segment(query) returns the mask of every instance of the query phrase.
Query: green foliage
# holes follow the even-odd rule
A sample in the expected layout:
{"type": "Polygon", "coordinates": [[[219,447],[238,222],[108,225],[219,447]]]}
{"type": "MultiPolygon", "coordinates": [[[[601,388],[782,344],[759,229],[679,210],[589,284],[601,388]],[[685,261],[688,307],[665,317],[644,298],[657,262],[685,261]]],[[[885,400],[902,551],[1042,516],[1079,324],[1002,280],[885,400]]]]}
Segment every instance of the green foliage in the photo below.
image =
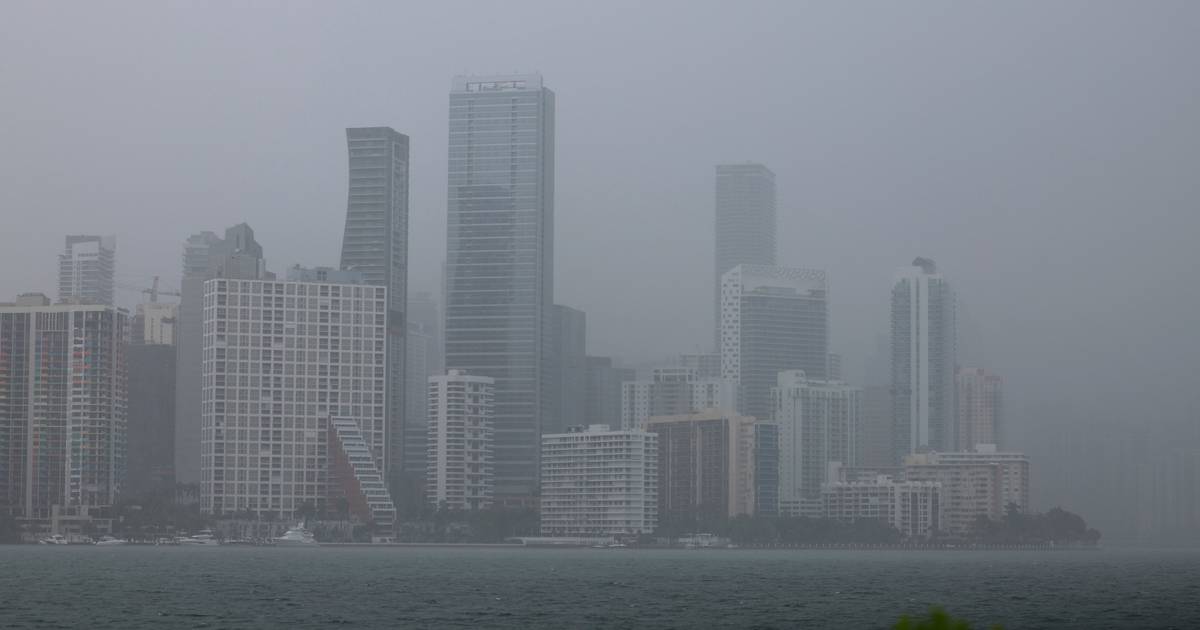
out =
{"type": "Polygon", "coordinates": [[[114,526],[117,535],[134,540],[152,540],[157,537],[182,532],[193,532],[210,527],[213,521],[211,517],[201,513],[198,501],[198,484],[179,484],[173,487],[160,488],[137,495],[122,497],[115,507],[116,522],[114,526]]]}
{"type": "Polygon", "coordinates": [[[428,511],[422,518],[403,521],[399,524],[398,540],[405,542],[484,543],[499,543],[509,538],[521,536],[536,536],[539,532],[539,517],[536,511],[528,508],[516,509],[494,507],[476,511],[461,511],[442,509],[428,511]]]}
{"type": "MultiPolygon", "coordinates": [[[[926,617],[914,619],[905,615],[893,626],[893,630],[971,630],[970,624],[965,620],[953,618],[941,608],[933,607],[926,617]]],[[[1002,630],[1001,626],[997,625],[990,630],[1002,630]]]]}
{"type": "Polygon", "coordinates": [[[1100,531],[1088,527],[1081,516],[1056,507],[1044,513],[1025,514],[1020,511],[1015,504],[1008,504],[1004,517],[997,522],[985,517],[979,518],[974,525],[973,537],[976,541],[988,544],[1078,544],[1095,545],[1101,537],[1100,531]]]}

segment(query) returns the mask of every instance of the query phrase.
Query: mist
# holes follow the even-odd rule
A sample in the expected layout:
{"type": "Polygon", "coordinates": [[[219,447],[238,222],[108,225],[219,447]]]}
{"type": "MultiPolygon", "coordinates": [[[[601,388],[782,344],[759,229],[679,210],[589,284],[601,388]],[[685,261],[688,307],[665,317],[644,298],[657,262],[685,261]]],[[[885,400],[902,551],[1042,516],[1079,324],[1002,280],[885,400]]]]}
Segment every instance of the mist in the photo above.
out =
{"type": "Polygon", "coordinates": [[[1199,253],[1200,82],[1196,77],[1200,5],[1185,2],[923,3],[443,3],[9,3],[0,8],[0,204],[6,221],[0,244],[0,299],[28,290],[54,293],[57,256],[65,233],[116,234],[119,303],[130,308],[155,276],[178,288],[182,242],[190,234],[247,221],[255,230],[272,271],[296,264],[336,266],[346,207],[345,127],[387,125],[411,137],[409,292],[440,292],[446,237],[447,94],[453,74],[539,70],[557,95],[555,301],[587,312],[588,351],[634,367],[709,348],[712,336],[713,165],[749,160],[769,165],[778,182],[779,264],[828,270],[833,351],[844,355],[846,379],[861,386],[887,324],[892,271],[918,256],[932,257],[960,294],[962,365],[987,367],[1005,377],[1006,430],[1012,446],[1032,456],[1035,507],[1061,505],[1082,511],[1113,539],[1134,538],[1140,469],[1173,449],[1200,449],[1199,253]]]}

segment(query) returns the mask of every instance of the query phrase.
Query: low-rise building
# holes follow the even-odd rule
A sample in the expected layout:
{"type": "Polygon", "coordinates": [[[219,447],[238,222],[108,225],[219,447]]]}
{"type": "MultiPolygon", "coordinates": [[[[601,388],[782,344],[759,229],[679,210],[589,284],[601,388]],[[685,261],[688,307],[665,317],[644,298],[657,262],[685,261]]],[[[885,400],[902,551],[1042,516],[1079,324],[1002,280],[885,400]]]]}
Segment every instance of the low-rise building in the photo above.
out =
{"type": "Polygon", "coordinates": [[[943,515],[940,484],[935,482],[897,481],[888,476],[880,475],[875,480],[834,481],[823,486],[822,495],[825,518],[848,522],[863,520],[876,520],[888,523],[908,539],[927,538],[940,529],[943,515]]]}
{"type": "Polygon", "coordinates": [[[565,433],[543,435],[541,457],[541,532],[543,536],[568,537],[593,537],[635,535],[653,532],[657,524],[658,502],[658,450],[657,435],[637,430],[611,430],[606,424],[574,428],[565,433]]]}

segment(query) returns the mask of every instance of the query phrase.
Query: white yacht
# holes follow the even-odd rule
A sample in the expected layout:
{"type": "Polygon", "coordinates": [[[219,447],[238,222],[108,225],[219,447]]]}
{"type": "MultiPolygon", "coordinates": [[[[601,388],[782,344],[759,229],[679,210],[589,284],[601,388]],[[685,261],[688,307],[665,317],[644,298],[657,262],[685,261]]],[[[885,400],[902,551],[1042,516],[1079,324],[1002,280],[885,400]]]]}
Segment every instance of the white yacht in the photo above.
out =
{"type": "Polygon", "coordinates": [[[105,535],[94,542],[95,545],[100,546],[111,546],[128,544],[128,540],[119,539],[112,536],[105,535]]]}
{"type": "Polygon", "coordinates": [[[64,536],[60,534],[56,534],[39,540],[39,544],[56,545],[65,545],[69,544],[69,540],[64,536]]]}
{"type": "Polygon", "coordinates": [[[274,544],[281,546],[316,546],[319,544],[315,539],[312,533],[304,527],[303,522],[289,529],[281,536],[273,539],[274,544]]]}
{"type": "Polygon", "coordinates": [[[220,543],[213,535],[211,530],[202,530],[198,533],[188,537],[181,537],[177,539],[178,543],[185,546],[214,546],[220,543]]]}

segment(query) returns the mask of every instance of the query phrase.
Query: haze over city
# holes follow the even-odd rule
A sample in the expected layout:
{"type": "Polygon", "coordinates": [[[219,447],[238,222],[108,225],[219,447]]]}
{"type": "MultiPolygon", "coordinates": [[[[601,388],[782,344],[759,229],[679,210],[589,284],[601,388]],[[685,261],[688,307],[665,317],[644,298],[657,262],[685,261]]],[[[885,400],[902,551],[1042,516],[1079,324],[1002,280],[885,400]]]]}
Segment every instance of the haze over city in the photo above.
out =
{"type": "Polygon", "coordinates": [[[167,294],[181,289],[181,255],[188,236],[247,223],[271,270],[282,278],[292,265],[339,267],[347,219],[347,128],[389,127],[407,136],[407,293],[428,292],[442,309],[447,256],[449,96],[454,77],[541,76],[551,90],[553,302],[586,312],[586,353],[641,370],[714,349],[714,200],[716,165],[762,163],[775,175],[777,265],[823,270],[828,280],[828,351],[841,356],[841,378],[854,387],[888,386],[896,270],[930,258],[957,295],[957,366],[987,369],[1003,378],[1003,448],[1029,457],[1029,508],[1076,511],[1115,544],[1200,545],[1200,337],[1195,328],[1200,305],[1200,79],[1200,4],[1188,2],[653,2],[503,2],[5,3],[0,17],[0,303],[30,291],[56,296],[63,239],[68,234],[116,235],[116,305],[133,310],[156,280],[167,294]],[[1188,497],[1188,514],[1159,518],[1176,495],[1188,497]]]}

